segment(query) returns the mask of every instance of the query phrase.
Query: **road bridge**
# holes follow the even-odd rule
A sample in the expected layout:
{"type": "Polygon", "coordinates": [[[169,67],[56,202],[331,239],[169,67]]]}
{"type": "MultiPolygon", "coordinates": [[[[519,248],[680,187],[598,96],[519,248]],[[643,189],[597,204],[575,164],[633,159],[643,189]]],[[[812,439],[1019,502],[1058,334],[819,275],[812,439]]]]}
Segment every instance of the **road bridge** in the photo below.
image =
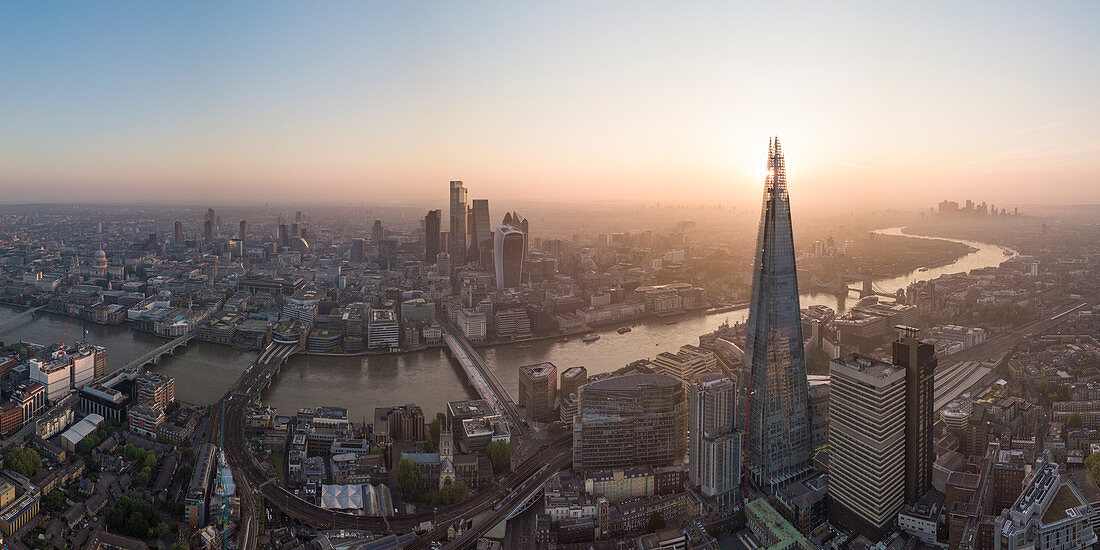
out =
{"type": "Polygon", "coordinates": [[[489,402],[497,412],[507,417],[513,425],[515,432],[521,435],[527,435],[530,431],[523,417],[519,413],[515,403],[507,391],[474,348],[463,336],[445,329],[443,338],[451,354],[459,363],[466,375],[468,380],[478,393],[481,398],[489,402]]]}

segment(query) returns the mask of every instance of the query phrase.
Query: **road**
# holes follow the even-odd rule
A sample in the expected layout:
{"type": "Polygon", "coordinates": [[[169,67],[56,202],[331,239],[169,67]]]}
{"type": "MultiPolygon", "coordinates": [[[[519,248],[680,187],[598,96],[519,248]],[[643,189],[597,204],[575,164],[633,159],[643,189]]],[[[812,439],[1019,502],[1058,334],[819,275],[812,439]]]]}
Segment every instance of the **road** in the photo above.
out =
{"type": "MultiPolygon", "coordinates": [[[[244,412],[269,383],[283,361],[294,352],[293,346],[267,348],[212,409],[217,413],[224,403],[225,425],[224,441],[227,458],[242,488],[251,487],[251,491],[262,494],[267,503],[290,517],[319,528],[352,529],[369,531],[381,534],[410,532],[427,520],[437,527],[429,536],[445,533],[446,526],[459,519],[469,518],[488,509],[501,500],[509,503],[531,487],[539,487],[554,472],[571,461],[571,440],[567,435],[544,444],[544,448],[516,467],[514,471],[498,479],[494,484],[461,503],[439,507],[435,513],[408,514],[387,518],[349,514],[327,510],[299,498],[270,480],[247,449],[243,429],[244,412]]],[[[502,506],[503,518],[510,511],[502,506]]],[[[211,421],[211,426],[221,426],[220,422],[211,421]]]]}

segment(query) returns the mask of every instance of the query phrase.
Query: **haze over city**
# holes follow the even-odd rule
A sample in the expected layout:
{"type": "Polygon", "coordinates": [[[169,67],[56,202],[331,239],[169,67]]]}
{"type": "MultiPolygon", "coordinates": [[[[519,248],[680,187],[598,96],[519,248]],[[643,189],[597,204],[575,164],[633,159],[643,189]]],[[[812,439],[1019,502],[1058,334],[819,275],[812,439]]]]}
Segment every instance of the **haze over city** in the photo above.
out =
{"type": "Polygon", "coordinates": [[[215,2],[0,3],[0,485],[0,546],[5,550],[428,550],[1100,550],[1100,70],[1100,3],[791,2],[215,2]]]}
{"type": "Polygon", "coordinates": [[[0,69],[7,77],[0,93],[0,184],[5,202],[182,202],[250,203],[304,201],[312,203],[415,202],[437,195],[444,182],[461,178],[496,200],[755,204],[765,170],[760,146],[769,134],[782,136],[788,155],[794,207],[885,207],[903,196],[924,201],[996,194],[1003,204],[1095,204],[1100,163],[1100,72],[1094,70],[1100,42],[1095,39],[1097,4],[1004,2],[881,4],[601,3],[443,3],[392,5],[365,3],[334,4],[91,4],[7,3],[0,7],[0,69]]]}

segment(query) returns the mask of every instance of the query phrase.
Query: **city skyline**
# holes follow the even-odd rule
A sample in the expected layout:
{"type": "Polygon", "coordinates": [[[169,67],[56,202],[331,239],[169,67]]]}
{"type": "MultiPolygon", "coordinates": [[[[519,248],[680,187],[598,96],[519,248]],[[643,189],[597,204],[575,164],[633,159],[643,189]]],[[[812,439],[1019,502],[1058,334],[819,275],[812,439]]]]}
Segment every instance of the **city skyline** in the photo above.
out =
{"type": "Polygon", "coordinates": [[[286,5],[268,6],[260,16],[242,6],[69,6],[65,11],[34,5],[0,7],[1,69],[17,77],[0,95],[7,132],[0,140],[0,181],[7,201],[240,201],[416,201],[443,181],[465,179],[487,196],[504,200],[548,200],[734,202],[752,197],[764,171],[751,146],[764,134],[782,134],[798,162],[789,167],[806,199],[822,207],[846,204],[882,206],[896,201],[898,189],[927,202],[945,195],[999,196],[997,202],[1025,204],[1095,203],[1094,178],[1099,173],[1096,96],[1100,83],[1085,67],[1097,51],[1091,28],[1098,7],[1080,2],[1049,6],[970,4],[950,7],[804,6],[793,16],[780,7],[711,4],[673,10],[652,6],[584,6],[436,6],[425,11],[365,4],[316,10],[286,5]]]}

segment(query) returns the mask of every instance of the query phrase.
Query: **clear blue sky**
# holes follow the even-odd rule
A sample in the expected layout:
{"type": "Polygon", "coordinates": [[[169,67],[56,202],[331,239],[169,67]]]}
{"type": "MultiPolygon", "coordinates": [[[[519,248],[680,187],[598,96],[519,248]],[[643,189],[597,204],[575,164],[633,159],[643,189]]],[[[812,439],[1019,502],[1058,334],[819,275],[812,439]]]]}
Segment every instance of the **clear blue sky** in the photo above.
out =
{"type": "Polygon", "coordinates": [[[928,204],[941,198],[987,200],[998,204],[1100,202],[1100,38],[1100,2],[1041,2],[801,3],[491,2],[341,3],[11,2],[0,4],[0,200],[392,200],[445,199],[447,180],[464,179],[475,197],[530,199],[578,198],[718,202],[758,202],[768,135],[779,134],[788,156],[794,198],[824,204],[859,195],[875,205],[894,204],[903,193],[928,204]]]}

